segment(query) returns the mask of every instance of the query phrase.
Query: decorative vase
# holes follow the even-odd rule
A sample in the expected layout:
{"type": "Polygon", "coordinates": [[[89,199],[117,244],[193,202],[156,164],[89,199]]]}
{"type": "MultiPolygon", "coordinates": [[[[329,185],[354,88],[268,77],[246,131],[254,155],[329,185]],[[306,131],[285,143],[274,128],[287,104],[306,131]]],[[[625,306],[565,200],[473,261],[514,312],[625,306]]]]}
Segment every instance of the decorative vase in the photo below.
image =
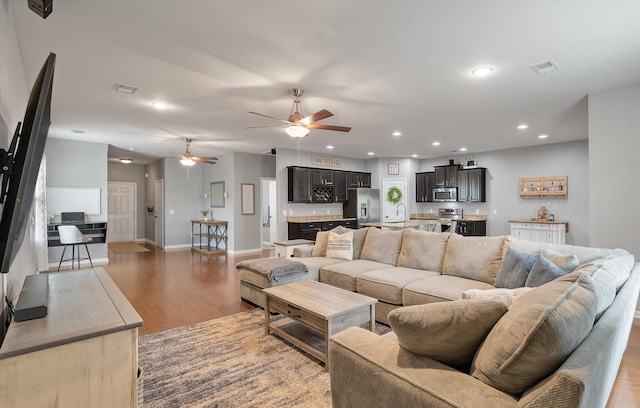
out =
{"type": "Polygon", "coordinates": [[[205,222],[209,220],[210,219],[206,216],[203,216],[203,221],[205,221],[205,222]]]}

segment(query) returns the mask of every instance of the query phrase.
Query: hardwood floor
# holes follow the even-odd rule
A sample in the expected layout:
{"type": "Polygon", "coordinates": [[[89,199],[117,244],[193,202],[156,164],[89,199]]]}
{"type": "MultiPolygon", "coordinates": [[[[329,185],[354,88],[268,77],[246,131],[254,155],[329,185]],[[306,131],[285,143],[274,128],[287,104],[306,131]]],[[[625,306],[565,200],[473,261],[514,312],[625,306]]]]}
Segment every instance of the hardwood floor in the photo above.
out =
{"type": "MultiPolygon", "coordinates": [[[[114,254],[109,250],[109,264],[103,266],[143,319],[145,325],[138,330],[141,336],[241,312],[255,308],[239,299],[239,281],[234,265],[241,260],[269,256],[273,255],[273,250],[241,256],[226,255],[210,256],[194,253],[189,249],[165,251],[150,244],[142,244],[151,251],[127,254],[114,254]]],[[[627,347],[607,407],[612,408],[640,407],[640,319],[635,319],[627,347]]]]}

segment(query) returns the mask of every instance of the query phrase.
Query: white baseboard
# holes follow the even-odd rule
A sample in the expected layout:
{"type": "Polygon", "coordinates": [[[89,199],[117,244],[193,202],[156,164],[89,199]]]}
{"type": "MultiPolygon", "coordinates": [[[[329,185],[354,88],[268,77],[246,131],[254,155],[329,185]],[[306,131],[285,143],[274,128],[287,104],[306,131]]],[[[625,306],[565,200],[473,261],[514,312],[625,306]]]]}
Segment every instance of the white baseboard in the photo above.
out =
{"type": "Polygon", "coordinates": [[[634,318],[640,319],[640,310],[636,310],[635,315],[634,313],[634,318]]]}
{"type": "Polygon", "coordinates": [[[258,253],[263,251],[262,248],[254,248],[256,249],[252,249],[233,251],[229,250],[228,253],[233,255],[237,254],[239,255],[243,254],[258,253]]]}
{"type": "Polygon", "coordinates": [[[166,246],[162,249],[168,250],[179,249],[191,248],[192,245],[190,244],[179,244],[181,245],[176,245],[166,246]]]}

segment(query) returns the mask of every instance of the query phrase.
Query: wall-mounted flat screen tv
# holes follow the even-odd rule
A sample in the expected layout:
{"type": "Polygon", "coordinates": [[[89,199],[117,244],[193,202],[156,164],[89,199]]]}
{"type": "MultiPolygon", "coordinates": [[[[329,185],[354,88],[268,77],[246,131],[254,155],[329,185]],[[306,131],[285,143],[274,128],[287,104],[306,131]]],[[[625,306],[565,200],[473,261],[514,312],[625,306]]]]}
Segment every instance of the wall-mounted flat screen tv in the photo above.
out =
{"type": "Polygon", "coordinates": [[[50,124],[51,98],[56,54],[50,53],[34,83],[30,95],[22,124],[19,123],[9,148],[0,152],[0,171],[2,175],[2,186],[0,190],[0,201],[3,205],[0,223],[0,273],[8,273],[11,265],[22,243],[29,221],[35,190],[36,184],[50,124]]]}

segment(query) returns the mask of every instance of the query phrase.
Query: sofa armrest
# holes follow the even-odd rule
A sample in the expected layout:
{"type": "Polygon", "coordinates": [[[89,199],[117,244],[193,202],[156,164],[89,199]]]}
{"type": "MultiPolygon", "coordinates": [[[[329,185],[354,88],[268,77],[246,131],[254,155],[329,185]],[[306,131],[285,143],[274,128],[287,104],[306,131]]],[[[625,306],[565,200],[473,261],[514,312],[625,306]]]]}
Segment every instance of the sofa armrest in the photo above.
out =
{"type": "Polygon", "coordinates": [[[516,407],[519,401],[512,396],[495,389],[466,374],[427,357],[414,354],[404,349],[395,341],[360,328],[352,327],[331,337],[329,346],[330,362],[330,374],[333,408],[377,406],[391,406],[395,408],[436,407],[476,408],[485,407],[516,407]]]}
{"type": "Polygon", "coordinates": [[[312,251],[314,247],[314,245],[309,245],[305,246],[298,246],[293,248],[293,255],[294,257],[303,258],[311,257],[312,251]]]}

